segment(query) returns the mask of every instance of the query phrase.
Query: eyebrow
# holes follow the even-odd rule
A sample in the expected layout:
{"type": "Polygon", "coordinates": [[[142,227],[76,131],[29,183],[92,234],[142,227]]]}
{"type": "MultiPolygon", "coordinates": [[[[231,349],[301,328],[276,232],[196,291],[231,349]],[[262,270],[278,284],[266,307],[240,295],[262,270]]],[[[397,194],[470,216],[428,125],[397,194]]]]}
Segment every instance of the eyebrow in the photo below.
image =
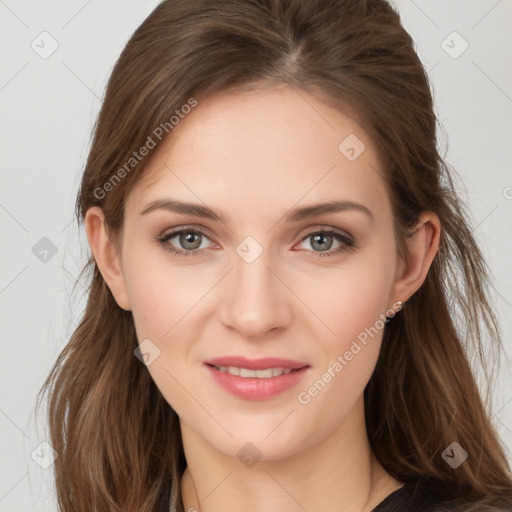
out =
{"type": "MultiPolygon", "coordinates": [[[[285,222],[298,222],[308,218],[318,216],[322,214],[339,212],[353,210],[361,212],[365,214],[372,220],[374,220],[374,216],[370,209],[359,203],[347,200],[340,200],[338,201],[332,201],[294,209],[285,216],[285,222]]],[[[160,199],[150,203],[140,214],[143,215],[158,209],[162,209],[178,213],[209,219],[226,224],[226,221],[221,212],[200,204],[184,202],[173,199],[160,199]]]]}

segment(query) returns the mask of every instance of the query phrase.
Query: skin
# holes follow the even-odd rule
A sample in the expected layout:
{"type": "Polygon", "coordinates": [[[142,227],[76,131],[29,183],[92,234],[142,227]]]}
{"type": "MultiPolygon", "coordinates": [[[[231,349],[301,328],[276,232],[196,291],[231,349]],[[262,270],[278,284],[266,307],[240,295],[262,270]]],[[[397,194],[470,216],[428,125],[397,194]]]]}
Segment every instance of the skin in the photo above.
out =
{"type": "MultiPolygon", "coordinates": [[[[85,223],[89,244],[100,269],[120,308],[132,311],[139,341],[149,338],[161,353],[147,368],[164,397],[179,415],[187,464],[182,483],[184,506],[205,512],[243,510],[260,512],[318,510],[368,511],[402,485],[386,472],[372,454],[365,429],[363,391],[377,363],[382,337],[382,329],[307,405],[298,402],[298,395],[318,380],[349,347],[358,334],[374,324],[398,299],[404,303],[421,286],[439,246],[440,224],[434,212],[423,212],[408,244],[409,258],[399,262],[394,236],[391,204],[385,189],[378,156],[366,132],[352,120],[310,94],[284,87],[250,93],[218,94],[203,101],[157,146],[144,175],[127,196],[124,227],[117,244],[107,238],[102,210],[96,206],[87,211],[85,223]],[[223,355],[243,355],[249,358],[268,356],[291,358],[311,365],[306,377],[297,386],[267,401],[251,401],[233,397],[215,383],[202,361],[223,355]],[[171,255],[155,238],[181,226],[205,230],[198,257],[171,255]],[[328,213],[289,224],[283,217],[294,208],[339,199],[354,201],[370,209],[372,218],[357,210],[328,213]],[[152,201],[170,198],[207,205],[223,213],[226,223],[160,209],[140,214],[152,201]],[[357,248],[334,252],[342,244],[334,238],[318,248],[310,234],[329,229],[353,236],[357,248]],[[367,149],[352,162],[337,147],[349,134],[356,134],[367,149]],[[249,265],[235,250],[249,234],[263,248],[262,254],[249,265]],[[236,453],[248,442],[252,442],[263,456],[252,468],[241,463],[236,453]],[[322,247],[333,256],[321,258],[322,247]]],[[[186,252],[178,236],[166,243],[186,252]]]]}

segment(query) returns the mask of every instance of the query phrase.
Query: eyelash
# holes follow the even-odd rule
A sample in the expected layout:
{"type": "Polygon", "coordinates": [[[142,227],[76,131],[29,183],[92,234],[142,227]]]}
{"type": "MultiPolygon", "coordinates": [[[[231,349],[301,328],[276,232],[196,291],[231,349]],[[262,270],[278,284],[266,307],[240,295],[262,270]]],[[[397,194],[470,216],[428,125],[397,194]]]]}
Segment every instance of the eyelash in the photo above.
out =
{"type": "MultiPolygon", "coordinates": [[[[342,244],[337,249],[326,251],[316,251],[306,250],[307,253],[313,253],[315,254],[308,257],[319,258],[330,257],[341,253],[347,250],[353,250],[357,248],[355,240],[336,231],[327,229],[328,230],[321,230],[313,231],[304,236],[300,241],[301,243],[314,235],[321,234],[327,234],[332,235],[342,244]]],[[[156,238],[156,241],[161,245],[163,249],[178,256],[197,256],[202,254],[205,249],[197,250],[184,251],[177,249],[168,243],[168,241],[177,235],[183,232],[199,234],[207,238],[209,238],[205,232],[197,228],[192,229],[190,228],[184,227],[163,235],[156,238]]]]}

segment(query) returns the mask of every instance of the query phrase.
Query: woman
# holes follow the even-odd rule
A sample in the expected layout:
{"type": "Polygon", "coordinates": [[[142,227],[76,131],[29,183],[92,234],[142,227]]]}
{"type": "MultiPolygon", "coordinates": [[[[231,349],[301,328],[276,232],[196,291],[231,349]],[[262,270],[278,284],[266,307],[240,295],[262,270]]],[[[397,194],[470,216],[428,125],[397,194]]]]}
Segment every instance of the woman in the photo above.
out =
{"type": "Polygon", "coordinates": [[[59,503],[62,511],[338,510],[343,511],[512,510],[512,478],[505,456],[474,381],[466,350],[479,350],[484,330],[500,349],[495,319],[486,295],[486,267],[436,144],[436,123],[428,79],[396,12],[383,0],[292,1],[278,0],[164,0],[131,36],[110,77],[77,200],[77,215],[84,223],[91,250],[92,279],[85,315],[42,388],[50,393],[49,415],[59,503]]]}

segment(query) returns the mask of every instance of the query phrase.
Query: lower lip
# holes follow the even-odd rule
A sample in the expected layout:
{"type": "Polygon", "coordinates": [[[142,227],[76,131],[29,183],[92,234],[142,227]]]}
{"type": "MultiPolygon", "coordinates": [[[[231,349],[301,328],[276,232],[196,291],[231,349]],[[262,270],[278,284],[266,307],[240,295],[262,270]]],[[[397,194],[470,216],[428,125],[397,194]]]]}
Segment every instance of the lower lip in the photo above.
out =
{"type": "Polygon", "coordinates": [[[307,366],[302,368],[280,376],[269,378],[243,377],[233,375],[227,372],[222,372],[213,366],[206,365],[216,382],[223,388],[232,394],[240,398],[247,400],[266,400],[276,396],[298,384],[299,381],[303,378],[309,367],[307,366]]]}

